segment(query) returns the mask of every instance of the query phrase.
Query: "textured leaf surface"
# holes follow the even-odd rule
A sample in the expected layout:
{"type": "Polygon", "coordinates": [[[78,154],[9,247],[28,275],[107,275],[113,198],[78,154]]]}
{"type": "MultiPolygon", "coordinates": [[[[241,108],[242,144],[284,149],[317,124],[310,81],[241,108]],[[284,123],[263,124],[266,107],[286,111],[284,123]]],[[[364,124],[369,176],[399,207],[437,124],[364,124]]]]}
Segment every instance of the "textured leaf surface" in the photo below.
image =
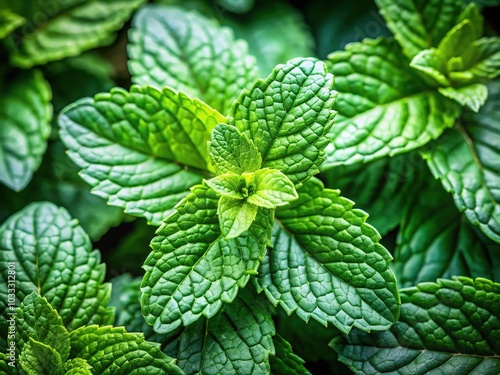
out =
{"type": "Polygon", "coordinates": [[[336,102],[335,108],[338,112],[335,124],[330,132],[331,144],[326,148],[327,160],[326,165],[334,165],[364,163],[386,156],[392,156],[410,151],[419,147],[438,137],[445,129],[452,126],[459,114],[459,105],[453,101],[444,97],[435,90],[424,84],[422,78],[408,68],[409,63],[394,40],[380,38],[376,40],[365,39],[362,43],[354,43],[347,46],[345,51],[335,52],[329,56],[330,70],[335,76],[335,86],[338,91],[343,93],[336,102]]]}
{"type": "Polygon", "coordinates": [[[500,82],[496,81],[490,85],[490,97],[478,114],[467,116],[463,124],[455,128],[448,133],[444,142],[439,142],[436,147],[428,151],[424,151],[424,155],[434,176],[440,179],[445,189],[452,194],[456,205],[465,215],[471,223],[478,226],[481,231],[493,240],[500,243],[500,165],[498,161],[500,157],[500,132],[499,128],[500,108],[499,104],[500,92],[500,82]]]}
{"type": "Polygon", "coordinates": [[[474,42],[464,53],[464,66],[468,68],[466,72],[469,72],[481,82],[485,80],[494,78],[500,74],[500,38],[496,37],[492,37],[488,38],[482,38],[474,42]]]}
{"type": "Polygon", "coordinates": [[[322,62],[309,58],[305,59],[297,58],[277,67],[265,80],[258,80],[249,91],[244,91],[233,105],[230,112],[235,126],[252,140],[257,147],[262,157],[262,167],[279,170],[288,176],[294,184],[300,184],[319,171],[318,167],[323,160],[324,149],[328,143],[327,134],[332,125],[335,113],[332,109],[337,93],[333,89],[333,76],[327,73],[322,62]]]}
{"type": "Polygon", "coordinates": [[[428,177],[429,185],[422,189],[409,200],[398,235],[393,268],[400,287],[408,287],[423,282],[434,281],[439,278],[448,278],[454,275],[459,275],[471,277],[483,277],[500,282],[498,268],[500,261],[500,246],[493,246],[476,233],[465,219],[456,209],[450,196],[439,186],[439,182],[433,181],[428,177]]]}
{"type": "Polygon", "coordinates": [[[321,176],[327,188],[339,189],[343,195],[356,202],[356,206],[369,214],[368,223],[374,226],[382,236],[394,228],[401,222],[404,208],[408,202],[408,197],[417,192],[420,184],[420,175],[422,168],[428,169],[418,153],[413,153],[377,160],[367,164],[347,165],[337,166],[322,172],[321,176]]]}
{"type": "Polygon", "coordinates": [[[259,271],[258,282],[259,288],[264,291],[273,304],[282,306],[288,314],[296,312],[305,322],[312,318],[325,325],[331,323],[344,332],[349,332],[353,326],[366,330],[387,328],[398,316],[398,297],[395,278],[388,265],[392,258],[388,251],[378,243],[380,237],[374,228],[365,223],[367,216],[364,212],[353,208],[353,203],[339,195],[339,191],[324,189],[321,183],[313,179],[299,191],[299,199],[289,205],[277,210],[277,223],[274,228],[273,239],[273,248],[268,253],[259,271]]]}
{"type": "Polygon", "coordinates": [[[47,345],[30,338],[28,342],[23,347],[23,349],[19,357],[19,363],[23,369],[28,375],[51,374],[58,374],[62,367],[62,362],[61,357],[57,351],[51,347],[47,345]]]}
{"type": "Polygon", "coordinates": [[[114,89],[108,94],[99,94],[93,99],[83,99],[66,108],[59,120],[61,128],[60,134],[63,141],[69,149],[69,155],[82,170],[80,175],[94,187],[93,192],[108,199],[109,204],[124,207],[126,212],[138,216],[143,216],[154,225],[159,225],[161,221],[181,199],[187,195],[189,187],[201,181],[201,175],[187,167],[206,169],[209,161],[206,145],[210,138],[210,132],[216,124],[226,119],[219,113],[196,99],[191,99],[184,94],[165,88],[161,91],[151,86],[141,87],[133,86],[130,92],[120,89],[114,89]]]}
{"type": "Polygon", "coordinates": [[[443,95],[456,101],[462,105],[467,107],[476,113],[483,106],[487,99],[488,95],[488,90],[486,85],[482,84],[473,84],[471,85],[459,88],[448,87],[446,88],[439,88],[439,92],[443,95]]]}
{"type": "Polygon", "coordinates": [[[235,31],[237,37],[244,39],[248,42],[250,53],[256,57],[258,67],[262,76],[266,76],[271,73],[276,65],[285,63],[292,58],[301,57],[314,56],[315,53],[313,49],[314,43],[313,37],[304,21],[302,14],[296,9],[287,3],[275,2],[267,2],[264,6],[258,7],[245,17],[245,22],[239,22],[228,17],[224,18],[222,22],[228,23],[235,31]]]}
{"type": "Polygon", "coordinates": [[[390,30],[394,33],[395,37],[402,47],[408,57],[412,58],[420,51],[432,47],[437,47],[439,43],[445,35],[455,24],[462,10],[463,6],[461,3],[454,0],[413,0],[409,1],[401,0],[394,1],[386,0],[375,0],[382,14],[385,19],[390,30]]]}
{"type": "Polygon", "coordinates": [[[285,205],[298,197],[297,193],[293,184],[282,172],[275,170],[264,168],[255,172],[252,177],[250,186],[255,186],[255,192],[247,197],[249,202],[261,207],[272,208],[285,205]]]}
{"type": "MultiPolygon", "coordinates": [[[[37,347],[37,343],[44,344],[53,349],[59,354],[59,361],[64,361],[68,358],[70,350],[70,344],[68,332],[64,326],[61,317],[53,307],[48,303],[46,299],[33,292],[25,298],[17,312],[18,312],[16,326],[19,340],[16,344],[24,351],[24,346],[32,340],[37,341],[31,345],[37,347]]],[[[36,351],[36,348],[31,347],[30,352],[36,351]]]]}
{"type": "Polygon", "coordinates": [[[273,375],[306,375],[311,373],[304,367],[304,360],[294,354],[291,345],[284,338],[277,334],[273,339],[274,346],[276,351],[275,356],[270,356],[270,363],[273,375]]]}
{"type": "Polygon", "coordinates": [[[178,363],[186,375],[202,374],[221,374],[225,375],[240,374],[269,374],[269,355],[274,353],[273,336],[275,332],[274,324],[272,319],[267,300],[247,288],[239,292],[237,299],[232,303],[226,306],[221,312],[210,319],[201,319],[186,328],[180,337],[179,355],[178,363]]]}
{"type": "Polygon", "coordinates": [[[92,375],[92,370],[91,372],[92,367],[88,363],[88,362],[80,358],[77,358],[66,361],[63,365],[62,368],[62,374],[67,375],[92,375]]]}
{"type": "Polygon", "coordinates": [[[435,283],[423,283],[415,287],[401,290],[402,305],[400,319],[388,331],[369,334],[356,330],[344,338],[344,343],[337,339],[332,345],[339,352],[341,360],[358,373],[369,374],[418,374],[494,375],[500,372],[500,285],[485,279],[472,280],[464,277],[448,280],[442,279],[435,283]]]}
{"type": "Polygon", "coordinates": [[[210,318],[220,310],[223,303],[233,302],[239,289],[249,281],[248,271],[256,271],[264,255],[266,244],[270,241],[273,215],[269,210],[260,209],[255,220],[246,233],[234,239],[224,239],[221,235],[219,220],[216,213],[218,198],[216,193],[205,185],[196,185],[190,194],[177,206],[176,210],[157,231],[157,235],[151,242],[152,251],[144,263],[146,273],[142,282],[143,295],[141,302],[143,313],[148,323],[159,333],[165,333],[173,330],[179,326],[191,324],[203,316],[210,318]]]}
{"type": "MultiPolygon", "coordinates": [[[[86,50],[110,43],[114,32],[120,29],[131,14],[145,0],[90,0],[92,1],[67,2],[52,4],[39,3],[31,4],[35,7],[29,10],[33,15],[29,19],[30,27],[22,30],[20,43],[12,42],[16,46],[12,50],[11,60],[15,65],[25,68],[55,60],[77,55],[86,50]],[[46,18],[40,22],[41,17],[46,18]]],[[[14,9],[21,8],[24,12],[23,4],[14,4],[14,9]]]]}
{"type": "Polygon", "coordinates": [[[0,39],[4,38],[18,27],[22,25],[25,21],[23,17],[13,12],[9,9],[0,9],[0,39]]]}
{"type": "MultiPolygon", "coordinates": [[[[103,284],[105,273],[104,265],[100,263],[100,253],[92,250],[90,240],[78,223],[70,217],[66,210],[47,202],[40,202],[31,204],[8,219],[0,228],[0,261],[4,264],[8,262],[16,262],[16,298],[19,304],[28,294],[34,291],[46,298],[61,317],[66,328],[71,330],[86,324],[110,324],[113,319],[113,310],[106,307],[110,292],[110,284],[103,284]]],[[[0,302],[3,310],[7,300],[7,267],[2,267],[0,280],[3,290],[0,294],[0,302]]],[[[0,324],[6,324],[3,317],[0,324]]]]}
{"type": "Polygon", "coordinates": [[[247,172],[253,172],[260,168],[262,162],[260,153],[252,141],[249,140],[247,136],[242,134],[236,127],[225,124],[219,124],[212,132],[209,147],[210,151],[209,154],[212,165],[217,174],[231,173],[240,174],[247,172]]]}
{"type": "Polygon", "coordinates": [[[259,207],[245,200],[237,199],[226,196],[222,196],[219,200],[218,209],[218,213],[222,235],[227,239],[235,238],[244,232],[248,230],[252,223],[255,219],[258,212],[259,207]]]}
{"type": "Polygon", "coordinates": [[[38,169],[47,146],[46,142],[50,134],[50,122],[52,115],[52,108],[50,104],[51,96],[50,88],[39,71],[32,70],[24,72],[11,73],[9,78],[3,77],[2,88],[0,99],[0,181],[11,189],[17,191],[22,190],[30,181],[34,172],[38,169]]]}
{"type": "Polygon", "coordinates": [[[141,8],[133,20],[128,51],[130,57],[129,64],[133,82],[143,85],[153,84],[159,87],[170,86],[199,99],[226,115],[233,101],[244,87],[249,87],[257,77],[255,59],[247,54],[247,44],[242,41],[235,41],[231,29],[221,27],[214,21],[208,19],[196,12],[188,12],[180,8],[149,5],[141,8]]]}
{"type": "Polygon", "coordinates": [[[104,375],[121,374],[182,374],[181,370],[175,365],[175,361],[161,352],[158,344],[147,342],[142,334],[126,332],[123,327],[101,326],[92,325],[80,328],[70,333],[72,358],[79,357],[86,360],[92,367],[95,373],[104,375]]]}

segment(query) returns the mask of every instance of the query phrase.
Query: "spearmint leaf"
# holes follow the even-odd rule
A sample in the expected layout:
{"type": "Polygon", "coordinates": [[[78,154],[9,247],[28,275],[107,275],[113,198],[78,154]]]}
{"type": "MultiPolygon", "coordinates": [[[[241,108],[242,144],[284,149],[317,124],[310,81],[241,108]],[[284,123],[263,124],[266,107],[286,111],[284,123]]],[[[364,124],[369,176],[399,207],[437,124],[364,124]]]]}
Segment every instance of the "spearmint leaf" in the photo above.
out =
{"type": "Polygon", "coordinates": [[[21,16],[15,13],[9,9],[0,9],[0,39],[4,38],[20,26],[25,23],[25,19],[21,16]]]}
{"type": "MultiPolygon", "coordinates": [[[[59,355],[59,361],[64,361],[69,357],[70,347],[69,335],[60,316],[57,312],[49,303],[46,298],[39,296],[35,291],[26,297],[17,311],[17,331],[19,339],[18,345],[24,353],[25,346],[32,340],[37,340],[32,345],[39,343],[55,350],[59,355]]],[[[31,353],[37,348],[30,348],[31,353]]]]}
{"type": "Polygon", "coordinates": [[[385,19],[388,27],[394,34],[396,39],[402,47],[406,55],[411,59],[422,50],[432,47],[437,47],[439,42],[443,39],[446,34],[455,24],[461,13],[463,6],[461,2],[453,0],[445,0],[441,1],[429,0],[413,0],[409,1],[401,0],[375,0],[381,13],[385,19]]]}
{"type": "Polygon", "coordinates": [[[199,172],[191,171],[188,166],[204,170],[208,168],[209,159],[206,145],[210,138],[210,132],[216,124],[226,120],[222,115],[198,100],[190,98],[183,93],[178,93],[168,87],[160,90],[150,86],[143,87],[133,86],[129,92],[118,88],[112,89],[110,93],[96,95],[93,99],[87,98],[79,101],[65,109],[59,119],[61,138],[69,150],[70,157],[82,169],[81,176],[94,188],[92,192],[107,199],[110,204],[123,207],[127,213],[138,216],[143,216],[154,225],[160,225],[161,221],[172,209],[178,201],[187,195],[189,187],[202,181],[199,172]]]}
{"type": "Polygon", "coordinates": [[[480,83],[458,88],[449,87],[443,88],[438,89],[441,94],[456,101],[462,105],[465,106],[475,112],[478,112],[481,107],[483,106],[487,99],[488,95],[488,90],[486,85],[480,83]]]}
{"type": "Polygon", "coordinates": [[[310,58],[298,58],[276,67],[265,80],[258,80],[249,91],[243,91],[231,108],[232,123],[256,145],[262,157],[262,168],[277,169],[287,175],[294,184],[299,185],[318,172],[318,167],[324,159],[324,149],[328,143],[327,133],[332,126],[335,113],[332,107],[338,92],[332,90],[333,76],[327,73],[323,62],[310,58]]]}
{"type": "MultiPolygon", "coordinates": [[[[60,208],[49,202],[37,202],[29,205],[9,218],[0,228],[0,263],[14,262],[16,272],[16,298],[19,303],[33,291],[45,297],[62,318],[64,326],[69,330],[88,324],[110,324],[113,319],[113,309],[106,307],[110,294],[110,284],[104,283],[105,267],[100,262],[100,252],[91,250],[91,241],[83,230],[64,208],[60,208]]],[[[6,267],[1,267],[0,284],[4,287],[0,294],[0,306],[6,309],[8,272],[6,267]]],[[[7,324],[3,316],[0,320],[1,327],[7,324]]]]}
{"type": "Polygon", "coordinates": [[[29,375],[52,374],[59,374],[62,367],[62,360],[60,354],[53,348],[30,337],[28,342],[24,344],[22,351],[19,357],[19,363],[24,371],[29,375]]]}
{"type": "Polygon", "coordinates": [[[133,20],[131,30],[129,34],[130,40],[128,51],[130,57],[129,64],[133,82],[143,85],[153,84],[159,87],[170,86],[200,99],[225,115],[243,87],[249,87],[258,76],[255,59],[247,53],[247,44],[242,41],[235,41],[231,29],[219,26],[214,20],[209,19],[196,12],[188,12],[180,8],[149,5],[141,8],[133,20]]]}
{"type": "Polygon", "coordinates": [[[451,85],[451,83],[446,75],[447,71],[447,60],[444,54],[438,49],[433,48],[431,49],[427,49],[420,52],[414,57],[410,63],[411,67],[425,74],[435,80],[439,85],[447,87],[451,85]]]}
{"type": "Polygon", "coordinates": [[[465,72],[469,72],[474,78],[476,80],[482,83],[490,79],[494,78],[500,74],[500,38],[496,37],[491,37],[489,38],[482,38],[474,42],[464,51],[463,58],[463,64],[466,69],[465,72]]]}
{"type": "Polygon", "coordinates": [[[248,200],[237,199],[227,196],[220,196],[218,207],[218,212],[221,228],[222,235],[227,239],[232,239],[237,237],[249,229],[256,217],[259,207],[248,200]]]}
{"type": "Polygon", "coordinates": [[[238,13],[245,13],[247,12],[254,6],[255,0],[215,0],[215,3],[231,12],[238,13]]]}
{"type": "MultiPolygon", "coordinates": [[[[44,3],[35,3],[35,8],[31,9],[32,17],[28,17],[30,27],[21,29],[20,40],[11,40],[11,60],[13,64],[23,68],[27,68],[55,60],[60,60],[66,57],[77,55],[86,50],[110,43],[115,32],[122,28],[123,24],[128,20],[132,12],[144,2],[144,0],[94,0],[69,3],[67,1],[50,7],[50,12],[44,7],[44,3]],[[39,22],[40,14],[47,18],[45,22],[39,22]]],[[[15,10],[20,9],[19,15],[25,10],[22,3],[17,4],[10,2],[15,10]]]]}
{"type": "Polygon", "coordinates": [[[228,173],[217,176],[209,180],[204,180],[204,183],[214,190],[218,193],[224,196],[237,199],[243,199],[244,197],[242,193],[243,188],[246,189],[246,182],[244,178],[240,175],[232,173],[228,173]]]}
{"type": "Polygon", "coordinates": [[[304,367],[304,360],[293,353],[292,346],[284,338],[277,334],[273,339],[276,355],[270,357],[270,364],[273,375],[308,375],[312,374],[304,367]]]}
{"type": "Polygon", "coordinates": [[[203,374],[219,374],[223,375],[244,374],[270,374],[269,356],[275,353],[272,336],[276,333],[268,303],[263,296],[259,296],[253,291],[246,288],[240,291],[235,301],[227,306],[211,319],[201,319],[186,328],[180,337],[180,342],[178,363],[186,375],[203,374]]]}
{"type": "Polygon", "coordinates": [[[444,374],[467,375],[494,375],[500,372],[500,285],[485,279],[478,278],[474,280],[464,277],[455,277],[450,280],[442,279],[434,283],[423,283],[411,288],[401,290],[401,317],[388,331],[368,333],[355,330],[341,340],[334,340],[331,344],[339,354],[341,361],[349,366],[353,371],[369,375],[382,374],[444,374]]]}
{"type": "Polygon", "coordinates": [[[389,268],[389,263],[392,259],[388,251],[379,243],[380,237],[374,228],[365,223],[368,214],[353,208],[353,203],[339,195],[339,191],[324,189],[320,181],[313,179],[299,191],[299,199],[277,210],[277,223],[274,228],[272,250],[268,252],[261,266],[257,280],[259,291],[264,290],[266,295],[274,305],[281,305],[289,315],[294,312],[306,322],[312,318],[325,325],[331,323],[344,332],[349,332],[353,326],[365,330],[378,330],[386,328],[396,320],[399,312],[399,298],[394,275],[389,268]]]}
{"type": "Polygon", "coordinates": [[[162,353],[158,344],[145,341],[143,333],[129,333],[122,327],[115,327],[107,326],[99,327],[94,325],[78,328],[70,333],[71,345],[71,358],[84,358],[92,368],[95,374],[107,375],[132,374],[182,374],[180,368],[175,364],[175,360],[162,353]]]}
{"type": "Polygon", "coordinates": [[[353,43],[346,46],[346,50],[329,54],[330,72],[335,75],[335,84],[338,91],[344,93],[338,99],[334,108],[338,110],[336,121],[330,132],[331,142],[326,149],[327,161],[323,166],[333,166],[347,164],[365,163],[383,157],[405,153],[422,146],[434,139],[438,138],[445,129],[453,126],[460,113],[460,106],[423,82],[421,76],[409,69],[407,60],[394,40],[380,38],[376,40],[365,39],[362,43],[353,43]]]}
{"type": "Polygon", "coordinates": [[[52,115],[52,108],[50,104],[51,96],[51,89],[40,72],[36,70],[27,71],[11,72],[8,77],[2,77],[2,94],[0,98],[0,152],[0,181],[11,189],[17,191],[24,189],[31,179],[34,172],[38,169],[47,146],[46,142],[50,134],[50,122],[52,115]]]}
{"type": "Polygon", "coordinates": [[[16,375],[18,374],[18,372],[15,366],[16,366],[16,359],[15,355],[11,357],[6,353],[1,351],[0,356],[0,371],[3,371],[5,374],[16,375]]]}
{"type": "Polygon", "coordinates": [[[398,235],[397,242],[392,268],[396,275],[399,287],[409,287],[422,282],[434,281],[439,278],[448,278],[454,275],[459,275],[471,277],[484,277],[494,280],[500,276],[496,270],[500,261],[500,247],[491,245],[475,232],[454,206],[452,198],[439,186],[439,182],[429,179],[430,184],[425,188],[421,188],[418,193],[412,195],[404,214],[398,235]]]}
{"type": "Polygon", "coordinates": [[[475,34],[475,27],[469,19],[465,19],[453,27],[444,37],[440,42],[437,48],[443,55],[446,60],[456,56],[461,56],[467,47],[482,35],[475,34]]]}
{"type": "Polygon", "coordinates": [[[61,370],[61,374],[68,375],[92,375],[92,368],[85,359],[78,358],[73,359],[69,360],[64,363],[61,370]]]}
{"type": "MultiPolygon", "coordinates": [[[[256,59],[261,75],[266,76],[271,73],[276,65],[285,63],[292,58],[310,56],[315,55],[314,46],[314,39],[303,18],[303,14],[291,5],[279,2],[268,2],[263,6],[255,8],[246,16],[244,22],[226,17],[222,20],[233,28],[237,37],[244,39],[248,42],[250,52],[256,59]]],[[[328,4],[330,10],[332,4],[328,4]]]]}
{"type": "Polygon", "coordinates": [[[176,212],[169,216],[158,230],[157,235],[151,242],[152,251],[146,260],[143,267],[146,271],[141,287],[143,293],[141,303],[143,315],[148,323],[159,333],[171,332],[182,324],[186,326],[196,321],[202,316],[209,318],[215,315],[225,303],[233,302],[239,289],[245,286],[251,276],[245,272],[257,270],[263,257],[271,236],[273,215],[271,211],[260,208],[254,221],[247,232],[234,239],[228,239],[221,236],[220,225],[217,214],[218,195],[205,185],[198,185],[192,188],[192,192],[177,206],[176,212]]]}
{"type": "Polygon", "coordinates": [[[500,98],[500,82],[495,81],[490,84],[490,96],[486,103],[477,114],[467,116],[462,124],[448,132],[443,142],[438,142],[433,149],[424,150],[423,154],[434,176],[440,179],[446,191],[452,193],[456,206],[467,218],[471,223],[478,226],[480,230],[495,242],[500,243],[500,170],[498,161],[500,153],[498,122],[500,111],[498,104],[498,98],[500,98]]]}
{"type": "Polygon", "coordinates": [[[246,135],[242,134],[236,127],[225,124],[218,124],[212,132],[209,144],[209,153],[211,162],[214,169],[217,174],[234,173],[239,174],[256,171],[260,168],[262,161],[260,153],[252,141],[250,141],[246,135]]]}
{"type": "Polygon", "coordinates": [[[266,168],[259,170],[252,174],[251,178],[251,182],[255,187],[255,192],[248,196],[248,202],[261,207],[272,208],[285,205],[298,197],[294,185],[286,175],[279,171],[266,168]]]}

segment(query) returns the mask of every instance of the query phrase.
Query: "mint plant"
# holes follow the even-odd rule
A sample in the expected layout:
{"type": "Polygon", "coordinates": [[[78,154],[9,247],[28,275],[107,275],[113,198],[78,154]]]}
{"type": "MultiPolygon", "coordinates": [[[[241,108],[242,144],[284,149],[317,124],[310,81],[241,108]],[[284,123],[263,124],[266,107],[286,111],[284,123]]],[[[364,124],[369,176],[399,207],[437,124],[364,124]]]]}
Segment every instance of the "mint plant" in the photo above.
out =
{"type": "Polygon", "coordinates": [[[497,1],[474,3],[362,0],[354,5],[313,0],[306,5],[247,1],[159,0],[155,3],[87,0],[72,2],[34,2],[30,6],[0,1],[1,76],[0,113],[2,119],[0,165],[0,275],[2,315],[0,370],[5,373],[34,374],[210,373],[225,374],[391,373],[498,374],[500,251],[498,143],[499,53],[500,40],[484,6],[500,6],[497,1]]]}

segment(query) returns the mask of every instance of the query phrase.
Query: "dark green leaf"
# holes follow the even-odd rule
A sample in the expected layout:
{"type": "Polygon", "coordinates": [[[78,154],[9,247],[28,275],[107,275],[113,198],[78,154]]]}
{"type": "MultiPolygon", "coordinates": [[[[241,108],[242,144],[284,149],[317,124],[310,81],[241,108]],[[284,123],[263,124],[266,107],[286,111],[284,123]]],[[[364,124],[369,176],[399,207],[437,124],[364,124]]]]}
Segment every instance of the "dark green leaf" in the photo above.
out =
{"type": "Polygon", "coordinates": [[[6,9],[0,9],[0,39],[4,38],[17,28],[24,24],[25,20],[23,17],[13,12],[8,8],[6,9]]]}
{"type": "Polygon", "coordinates": [[[270,362],[272,373],[274,375],[307,375],[311,373],[304,367],[304,360],[293,353],[292,346],[284,338],[277,334],[273,339],[274,346],[276,351],[275,355],[270,357],[270,362]]]}
{"type": "Polygon", "coordinates": [[[23,370],[29,375],[52,374],[59,374],[62,368],[62,362],[60,354],[53,348],[41,342],[37,341],[30,337],[28,342],[24,344],[22,351],[19,357],[19,363],[23,370]]]}

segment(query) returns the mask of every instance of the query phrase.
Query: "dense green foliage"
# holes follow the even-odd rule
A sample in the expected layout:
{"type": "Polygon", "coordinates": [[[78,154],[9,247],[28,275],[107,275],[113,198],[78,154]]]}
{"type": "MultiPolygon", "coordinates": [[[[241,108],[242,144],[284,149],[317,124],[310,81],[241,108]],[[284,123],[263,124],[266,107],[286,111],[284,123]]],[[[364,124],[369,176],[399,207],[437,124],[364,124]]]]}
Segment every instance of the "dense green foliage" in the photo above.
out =
{"type": "Polygon", "coordinates": [[[0,2],[0,197],[0,307],[0,371],[15,374],[325,374],[499,374],[500,363],[500,103],[500,39],[485,13],[500,10],[500,2],[365,0],[356,5],[315,0],[304,5],[293,2],[177,0],[93,0],[0,2]]]}

